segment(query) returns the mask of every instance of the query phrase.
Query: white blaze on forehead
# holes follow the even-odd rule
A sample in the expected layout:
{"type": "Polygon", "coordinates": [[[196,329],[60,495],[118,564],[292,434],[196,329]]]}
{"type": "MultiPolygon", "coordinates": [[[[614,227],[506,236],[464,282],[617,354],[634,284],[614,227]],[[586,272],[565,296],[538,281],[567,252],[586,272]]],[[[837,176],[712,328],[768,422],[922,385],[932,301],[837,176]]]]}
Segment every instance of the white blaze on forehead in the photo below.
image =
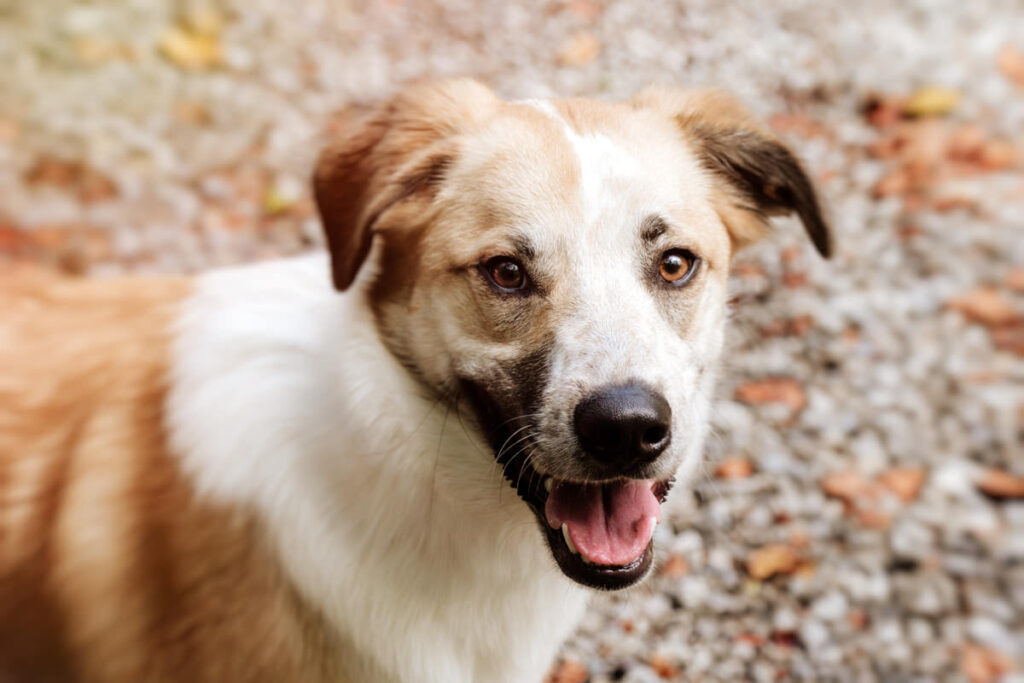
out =
{"type": "Polygon", "coordinates": [[[578,163],[578,192],[581,214],[570,238],[571,249],[562,265],[566,279],[571,281],[575,306],[556,331],[558,345],[552,360],[553,375],[569,382],[596,386],[639,379],[656,386],[663,383],[658,375],[659,359],[664,366],[666,339],[674,338],[641,280],[634,254],[643,214],[653,210],[658,200],[654,183],[643,182],[645,170],[635,155],[626,147],[599,133],[579,133],[561,116],[551,102],[534,100],[522,103],[535,108],[558,124],[578,163]],[[648,202],[654,203],[653,207],[641,206],[648,202]]]}
{"type": "Polygon", "coordinates": [[[559,123],[567,140],[577,157],[580,176],[580,194],[585,213],[584,220],[588,223],[595,218],[603,196],[607,189],[604,185],[607,180],[615,176],[626,177],[639,174],[642,169],[636,157],[604,135],[594,133],[582,135],[573,129],[557,111],[552,103],[546,100],[526,100],[521,103],[532,107],[559,123]]]}
{"type": "Polygon", "coordinates": [[[716,243],[727,239],[708,200],[709,180],[671,122],[652,116],[641,118],[608,116],[606,128],[581,134],[551,101],[521,101],[555,123],[577,163],[576,187],[566,188],[561,200],[573,215],[568,226],[554,220],[536,230],[542,253],[555,254],[562,297],[555,325],[541,429],[545,436],[538,457],[542,466],[571,478],[585,475],[574,457],[561,457],[558,453],[574,452],[573,409],[585,395],[615,384],[639,382],[664,395],[673,409],[673,432],[686,436],[674,439],[666,462],[696,462],[703,439],[712,373],[701,373],[714,362],[720,346],[725,287],[707,268],[698,301],[690,302],[685,329],[670,307],[686,305],[667,294],[657,295],[648,279],[657,278],[657,256],[646,246],[641,233],[646,217],[663,217],[673,228],[665,246],[689,247],[710,256],[722,250],[716,243]]]}

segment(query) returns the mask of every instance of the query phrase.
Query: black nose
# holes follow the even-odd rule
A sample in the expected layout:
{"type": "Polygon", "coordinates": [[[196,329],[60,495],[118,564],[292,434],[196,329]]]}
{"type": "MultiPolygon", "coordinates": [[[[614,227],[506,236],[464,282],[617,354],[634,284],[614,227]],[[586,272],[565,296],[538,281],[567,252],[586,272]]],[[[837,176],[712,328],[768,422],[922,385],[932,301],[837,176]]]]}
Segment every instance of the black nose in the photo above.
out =
{"type": "Polygon", "coordinates": [[[574,422],[577,437],[584,453],[608,467],[621,471],[652,461],[665,450],[671,439],[671,409],[664,396],[636,383],[599,390],[580,402],[575,409],[574,422]]]}

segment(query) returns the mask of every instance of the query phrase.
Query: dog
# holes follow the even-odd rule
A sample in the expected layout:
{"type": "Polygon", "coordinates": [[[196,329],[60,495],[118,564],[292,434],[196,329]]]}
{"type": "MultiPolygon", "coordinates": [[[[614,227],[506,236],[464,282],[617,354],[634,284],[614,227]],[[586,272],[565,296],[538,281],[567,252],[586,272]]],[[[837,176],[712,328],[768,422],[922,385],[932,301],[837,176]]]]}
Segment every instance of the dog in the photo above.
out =
{"type": "Polygon", "coordinates": [[[504,101],[478,82],[462,79],[410,87],[372,109],[327,146],[314,171],[313,192],[326,236],[327,252],[185,277],[75,282],[40,276],[3,277],[0,302],[0,681],[374,681],[455,683],[540,680],[594,592],[631,587],[650,573],[655,551],[652,538],[668,490],[690,480],[700,461],[727,307],[726,279],[732,254],[764,233],[773,214],[797,214],[819,253],[830,254],[830,234],[813,187],[794,155],[726,94],[653,87],[622,103],[585,100],[504,101]]]}

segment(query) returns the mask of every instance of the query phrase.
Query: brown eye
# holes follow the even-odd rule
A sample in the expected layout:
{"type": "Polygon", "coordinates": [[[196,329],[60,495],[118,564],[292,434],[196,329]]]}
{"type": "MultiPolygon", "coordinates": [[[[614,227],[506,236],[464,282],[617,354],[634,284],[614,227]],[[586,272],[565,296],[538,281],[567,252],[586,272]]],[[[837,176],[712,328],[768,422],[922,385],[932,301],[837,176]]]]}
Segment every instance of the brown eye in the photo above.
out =
{"type": "Polygon", "coordinates": [[[662,255],[659,265],[659,273],[662,279],[671,284],[678,286],[685,284],[693,277],[696,272],[699,260],[692,252],[684,249],[674,249],[666,252],[662,255]]]}
{"type": "Polygon", "coordinates": [[[521,291],[527,286],[527,279],[525,269],[518,261],[509,257],[499,256],[491,259],[483,264],[483,269],[490,282],[500,289],[510,291],[521,291]]]}

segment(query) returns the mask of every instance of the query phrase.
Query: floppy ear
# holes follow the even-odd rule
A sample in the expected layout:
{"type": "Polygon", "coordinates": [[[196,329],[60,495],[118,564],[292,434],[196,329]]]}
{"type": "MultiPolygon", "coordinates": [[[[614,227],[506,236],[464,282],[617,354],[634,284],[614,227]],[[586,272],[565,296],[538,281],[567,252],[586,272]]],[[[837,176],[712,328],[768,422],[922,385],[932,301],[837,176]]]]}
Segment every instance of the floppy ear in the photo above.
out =
{"type": "Polygon", "coordinates": [[[715,207],[730,233],[735,247],[739,248],[759,238],[767,228],[767,216],[796,213],[818,252],[827,259],[832,251],[830,230],[825,220],[813,185],[794,154],[762,126],[732,97],[717,91],[687,91],[653,87],[644,90],[633,99],[634,106],[654,107],[671,115],[693,147],[701,163],[721,182],[712,195],[715,207]]]}
{"type": "Polygon", "coordinates": [[[497,99],[488,88],[471,79],[457,79],[407,89],[385,103],[358,114],[349,111],[342,137],[329,144],[318,160],[313,177],[313,192],[331,259],[333,284],[337,290],[350,287],[369,252],[373,234],[387,212],[411,198],[422,198],[442,180],[455,152],[454,138],[482,119],[497,99]]]}

